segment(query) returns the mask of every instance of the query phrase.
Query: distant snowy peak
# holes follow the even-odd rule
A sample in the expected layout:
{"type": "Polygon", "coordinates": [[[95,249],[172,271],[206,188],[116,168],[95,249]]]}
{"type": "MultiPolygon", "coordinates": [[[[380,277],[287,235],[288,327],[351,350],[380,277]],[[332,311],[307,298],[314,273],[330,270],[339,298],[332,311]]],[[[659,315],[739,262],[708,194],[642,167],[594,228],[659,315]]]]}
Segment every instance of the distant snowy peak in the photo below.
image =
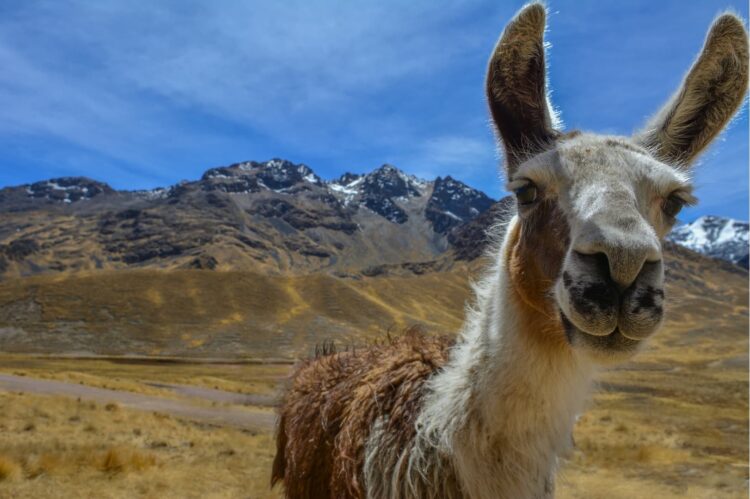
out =
{"type": "Polygon", "coordinates": [[[363,206],[395,223],[403,223],[408,219],[408,215],[399,203],[403,204],[411,199],[427,197],[425,208],[425,216],[437,233],[446,235],[455,227],[472,220],[492,206],[494,201],[485,194],[449,176],[437,178],[432,182],[407,174],[390,164],[385,164],[370,173],[365,175],[346,173],[339,178],[329,183],[329,188],[344,198],[344,203],[363,206]]]}
{"type": "Polygon", "coordinates": [[[64,203],[72,203],[83,200],[90,199],[98,195],[103,194],[114,193],[115,191],[107,184],[84,177],[61,177],[37,182],[23,186],[26,190],[28,198],[43,199],[64,203]]]}
{"type": "Polygon", "coordinates": [[[420,197],[424,192],[427,186],[427,182],[406,174],[392,165],[388,164],[384,164],[372,172],[364,176],[361,185],[361,191],[366,196],[371,196],[393,198],[399,198],[420,197]]]}
{"type": "Polygon", "coordinates": [[[333,185],[344,186],[348,186],[363,178],[366,175],[362,174],[358,174],[346,172],[347,173],[342,174],[339,178],[329,182],[333,185]]]}
{"type": "Polygon", "coordinates": [[[233,164],[229,166],[212,168],[204,173],[201,179],[205,190],[219,190],[230,193],[250,193],[268,190],[283,192],[297,185],[306,183],[322,186],[323,182],[309,167],[303,164],[295,164],[287,160],[275,158],[265,162],[259,162],[251,161],[233,164]]]}
{"type": "Polygon", "coordinates": [[[432,193],[427,205],[426,217],[432,222],[435,231],[442,234],[446,234],[454,227],[469,221],[473,219],[491,207],[494,201],[482,192],[472,188],[462,182],[448,176],[444,178],[438,176],[434,182],[432,193]]]}
{"type": "Polygon", "coordinates": [[[398,203],[414,198],[419,198],[426,194],[430,185],[429,182],[407,174],[390,164],[385,164],[367,174],[346,173],[337,179],[332,181],[328,185],[330,189],[341,197],[345,205],[361,206],[382,216],[391,222],[401,224],[409,220],[406,212],[398,203]]]}
{"type": "Polygon", "coordinates": [[[366,175],[349,173],[347,172],[340,177],[328,183],[328,186],[330,190],[342,197],[342,200],[345,205],[349,205],[355,198],[361,194],[361,189],[360,187],[366,175]]]}
{"type": "MultiPolygon", "coordinates": [[[[475,218],[492,205],[492,200],[484,194],[451,177],[442,177],[429,181],[408,174],[391,164],[385,164],[367,173],[345,173],[335,180],[324,181],[307,165],[277,158],[262,162],[248,161],[207,169],[199,180],[184,180],[174,185],[149,190],[121,191],[119,198],[171,204],[203,198],[217,200],[216,193],[225,193],[252,204],[256,198],[265,201],[282,197],[287,204],[277,203],[276,208],[297,203],[305,206],[306,200],[321,201],[334,211],[338,210],[350,216],[360,211],[364,214],[373,213],[395,224],[405,224],[412,216],[418,221],[424,219],[437,234],[446,235],[454,228],[475,218]]],[[[65,177],[0,189],[0,209],[31,209],[40,203],[65,205],[106,193],[118,193],[106,184],[81,177],[65,177]]]]}
{"type": "Polygon", "coordinates": [[[169,195],[171,188],[157,187],[152,189],[146,190],[140,190],[132,191],[133,194],[138,197],[149,200],[163,199],[169,195]]]}
{"type": "Polygon", "coordinates": [[[714,216],[703,216],[689,224],[678,226],[668,235],[667,239],[693,250],[715,258],[726,260],[748,268],[748,223],[736,220],[714,216]]]}

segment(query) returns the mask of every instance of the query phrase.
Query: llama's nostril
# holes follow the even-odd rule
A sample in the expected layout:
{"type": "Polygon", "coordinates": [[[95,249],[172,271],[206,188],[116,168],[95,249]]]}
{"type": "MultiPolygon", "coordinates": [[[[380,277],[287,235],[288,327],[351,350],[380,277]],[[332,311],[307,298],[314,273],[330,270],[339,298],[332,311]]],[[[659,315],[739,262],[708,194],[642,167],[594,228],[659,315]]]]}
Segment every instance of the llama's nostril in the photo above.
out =
{"type": "Polygon", "coordinates": [[[613,283],[620,293],[624,292],[627,288],[633,284],[641,273],[652,261],[657,263],[661,260],[658,247],[644,246],[608,245],[603,242],[595,245],[601,251],[595,252],[575,251],[577,257],[591,271],[613,283]]]}
{"type": "Polygon", "coordinates": [[[611,281],[610,264],[607,255],[603,252],[589,253],[585,253],[577,251],[574,251],[579,260],[585,264],[588,268],[589,272],[594,272],[598,275],[611,281]]]}
{"type": "Polygon", "coordinates": [[[609,259],[606,254],[602,252],[599,252],[592,255],[593,260],[598,272],[602,275],[606,276],[609,279],[611,279],[610,270],[610,266],[609,259]]]}

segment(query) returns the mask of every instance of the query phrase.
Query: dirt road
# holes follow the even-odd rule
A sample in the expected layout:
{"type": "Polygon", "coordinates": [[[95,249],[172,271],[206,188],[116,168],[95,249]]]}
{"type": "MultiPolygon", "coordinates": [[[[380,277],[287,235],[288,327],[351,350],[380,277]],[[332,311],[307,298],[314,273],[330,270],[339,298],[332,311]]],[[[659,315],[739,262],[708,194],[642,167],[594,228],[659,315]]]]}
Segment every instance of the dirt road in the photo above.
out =
{"type": "Polygon", "coordinates": [[[180,384],[155,382],[147,382],[146,384],[153,387],[171,390],[176,394],[181,396],[200,399],[210,401],[240,405],[272,407],[276,406],[279,400],[279,394],[268,395],[258,394],[246,394],[196,386],[180,384]]]}
{"type": "Polygon", "coordinates": [[[233,407],[229,406],[207,407],[199,405],[192,402],[214,402],[218,400],[232,401],[236,395],[218,390],[210,390],[211,393],[204,393],[200,390],[182,390],[183,394],[189,396],[183,399],[172,399],[130,392],[93,387],[79,384],[4,374],[0,374],[0,391],[19,392],[73,397],[101,403],[116,403],[124,407],[139,410],[163,413],[178,417],[224,426],[231,426],[254,431],[267,431],[273,427],[275,416],[272,412],[261,411],[246,407],[233,407]]]}

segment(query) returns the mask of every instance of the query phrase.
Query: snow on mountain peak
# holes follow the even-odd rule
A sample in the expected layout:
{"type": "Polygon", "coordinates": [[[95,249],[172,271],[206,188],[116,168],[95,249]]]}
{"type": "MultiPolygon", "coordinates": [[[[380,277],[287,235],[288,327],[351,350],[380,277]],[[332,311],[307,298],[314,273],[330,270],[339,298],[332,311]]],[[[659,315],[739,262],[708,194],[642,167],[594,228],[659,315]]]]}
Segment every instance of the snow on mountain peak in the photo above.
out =
{"type": "Polygon", "coordinates": [[[748,223],[732,219],[708,215],[698,218],[694,222],[676,227],[667,237],[668,240],[709,256],[726,260],[736,263],[747,265],[748,253],[748,223]]]}
{"type": "Polygon", "coordinates": [[[109,185],[84,177],[61,177],[32,183],[25,186],[26,195],[30,198],[41,198],[49,200],[68,204],[83,200],[87,200],[101,194],[107,194],[115,192],[109,185]]]}
{"type": "Polygon", "coordinates": [[[323,185],[323,181],[306,165],[293,163],[287,160],[276,158],[263,162],[248,161],[234,164],[226,167],[216,167],[208,170],[201,176],[207,190],[220,190],[233,193],[249,193],[261,190],[269,190],[277,192],[283,192],[301,183],[307,183],[317,185],[323,185]]]}

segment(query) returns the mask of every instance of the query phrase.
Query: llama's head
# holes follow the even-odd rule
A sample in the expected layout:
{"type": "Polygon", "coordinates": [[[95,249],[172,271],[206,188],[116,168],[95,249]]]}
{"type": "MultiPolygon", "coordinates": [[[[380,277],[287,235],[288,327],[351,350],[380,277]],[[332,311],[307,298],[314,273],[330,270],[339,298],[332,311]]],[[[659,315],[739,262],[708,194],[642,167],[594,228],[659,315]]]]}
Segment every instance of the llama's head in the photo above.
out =
{"type": "Polygon", "coordinates": [[[711,27],[702,52],[675,95],[641,132],[630,138],[558,131],[547,97],[544,52],[545,8],[538,3],[525,7],[505,29],[490,60],[486,88],[491,115],[504,148],[508,189],[516,194],[519,220],[516,232],[508,236],[511,281],[525,303],[558,322],[554,331],[576,350],[599,361],[617,360],[631,355],[642,341],[657,330],[663,320],[664,300],[662,240],[674,224],[681,207],[694,202],[690,182],[690,165],[724,127],[742,102],[748,82],[748,40],[742,21],[730,14],[720,16],[711,27]]]}

